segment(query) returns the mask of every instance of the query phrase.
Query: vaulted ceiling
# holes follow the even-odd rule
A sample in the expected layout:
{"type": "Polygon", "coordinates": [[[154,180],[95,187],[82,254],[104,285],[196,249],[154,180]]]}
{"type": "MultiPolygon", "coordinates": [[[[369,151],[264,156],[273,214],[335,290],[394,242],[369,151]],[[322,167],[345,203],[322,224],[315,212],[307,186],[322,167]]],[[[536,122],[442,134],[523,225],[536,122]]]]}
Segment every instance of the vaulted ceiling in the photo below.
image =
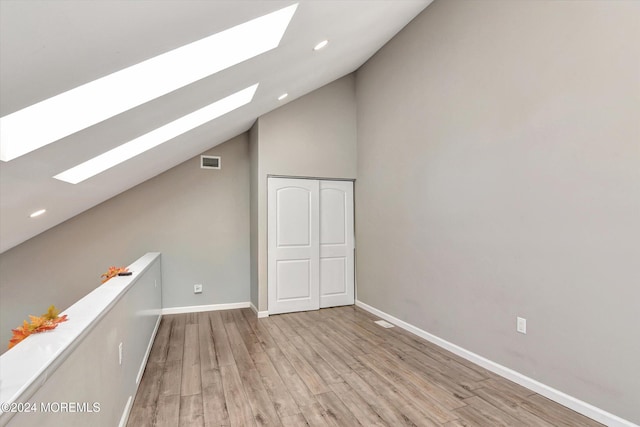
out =
{"type": "MultiPolygon", "coordinates": [[[[182,162],[249,129],[258,117],[357,69],[432,1],[428,0],[304,0],[296,1],[230,0],[153,0],[147,1],[85,0],[16,1],[0,0],[0,117],[5,117],[55,96],[243,23],[296,4],[295,11],[277,47],[189,83],[54,141],[35,150],[0,164],[0,253],[182,162]],[[199,126],[80,183],[74,184],[54,179],[55,175],[139,137],[256,83],[258,87],[250,103],[199,126]],[[330,43],[322,50],[314,51],[312,47],[326,38],[330,43]],[[46,208],[46,214],[30,219],[31,212],[46,208]],[[290,95],[283,101],[277,99],[284,92],[290,95]]],[[[85,105],[101,105],[122,99],[136,83],[93,98],[85,105]]],[[[83,105],[76,105],[76,112],[56,110],[53,122],[69,122],[82,115],[83,105]]],[[[38,120],[30,120],[24,131],[39,130],[45,125],[38,120]]],[[[186,65],[178,62],[172,68],[179,74],[186,65]]],[[[2,148],[10,142],[3,129],[2,148]]]]}

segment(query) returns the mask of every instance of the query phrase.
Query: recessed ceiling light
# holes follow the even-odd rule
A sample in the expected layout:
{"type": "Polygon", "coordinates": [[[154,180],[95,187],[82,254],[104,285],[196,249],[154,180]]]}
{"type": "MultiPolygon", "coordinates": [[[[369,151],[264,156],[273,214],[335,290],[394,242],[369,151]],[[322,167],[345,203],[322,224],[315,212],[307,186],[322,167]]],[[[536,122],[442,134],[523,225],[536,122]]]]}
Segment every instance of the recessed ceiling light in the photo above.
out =
{"type": "Polygon", "coordinates": [[[278,97],[278,100],[281,101],[288,97],[288,93],[284,93],[278,97]]]}
{"type": "Polygon", "coordinates": [[[191,113],[104,153],[57,175],[53,178],[73,184],[76,184],[85,180],[123,162],[201,125],[251,102],[258,86],[256,84],[191,113]]]}
{"type": "Polygon", "coordinates": [[[328,40],[324,40],[320,42],[314,47],[315,52],[316,51],[319,50],[327,46],[328,42],[328,40]]]}
{"type": "Polygon", "coordinates": [[[165,53],[80,86],[0,118],[0,160],[9,161],[128,110],[277,47],[297,7],[297,3],[165,53]]]}
{"type": "Polygon", "coordinates": [[[31,214],[30,213],[30,218],[34,218],[39,216],[45,213],[46,211],[46,209],[41,209],[37,211],[36,211],[31,214]]]}

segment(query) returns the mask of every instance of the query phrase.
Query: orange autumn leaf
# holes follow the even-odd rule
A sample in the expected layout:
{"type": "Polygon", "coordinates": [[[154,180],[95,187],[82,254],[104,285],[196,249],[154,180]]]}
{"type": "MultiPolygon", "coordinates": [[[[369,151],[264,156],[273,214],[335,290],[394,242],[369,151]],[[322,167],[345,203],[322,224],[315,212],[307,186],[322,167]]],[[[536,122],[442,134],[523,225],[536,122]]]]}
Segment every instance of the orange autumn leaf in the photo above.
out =
{"type": "Polygon", "coordinates": [[[9,342],[8,348],[10,349],[32,333],[29,329],[29,325],[28,322],[24,321],[22,326],[15,329],[12,329],[13,335],[9,342]]]}
{"type": "Polygon", "coordinates": [[[54,305],[51,305],[48,309],[48,311],[42,315],[42,317],[47,319],[52,320],[58,318],[59,312],[60,311],[56,309],[54,305]]]}
{"type": "Polygon", "coordinates": [[[67,315],[58,316],[59,311],[55,307],[54,305],[51,305],[46,313],[41,316],[37,316],[29,315],[30,321],[31,322],[23,321],[23,325],[15,329],[12,329],[13,335],[9,342],[8,348],[10,349],[30,335],[33,334],[55,329],[59,324],[67,320],[67,315]]]}
{"type": "Polygon", "coordinates": [[[45,326],[47,319],[41,317],[30,315],[29,316],[30,321],[29,328],[32,332],[33,332],[45,326]]]}
{"type": "Polygon", "coordinates": [[[101,276],[102,280],[103,278],[102,283],[108,282],[107,281],[116,276],[120,273],[123,272],[127,272],[129,268],[123,267],[118,267],[112,266],[110,267],[109,267],[107,272],[102,274],[101,276]]]}

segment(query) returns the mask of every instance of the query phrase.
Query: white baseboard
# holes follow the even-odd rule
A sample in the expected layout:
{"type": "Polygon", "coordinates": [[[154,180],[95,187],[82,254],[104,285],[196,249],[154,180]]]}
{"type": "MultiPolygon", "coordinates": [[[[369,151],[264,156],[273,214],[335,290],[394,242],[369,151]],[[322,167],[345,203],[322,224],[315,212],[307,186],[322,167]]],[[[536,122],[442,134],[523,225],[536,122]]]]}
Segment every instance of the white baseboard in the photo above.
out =
{"type": "Polygon", "coordinates": [[[155,338],[161,322],[161,317],[159,314],[157,320],[151,335],[149,341],[146,351],[140,366],[138,374],[136,380],[135,390],[133,391],[133,395],[129,397],[120,420],[119,427],[125,427],[127,423],[132,407],[133,398],[137,393],[141,379],[143,375],[155,338]]]}
{"type": "Polygon", "coordinates": [[[119,427],[126,427],[129,417],[132,406],[133,398],[133,396],[129,396],[124,410],[119,423],[119,427]]]}
{"type": "Polygon", "coordinates": [[[215,304],[207,305],[175,307],[162,308],[162,315],[175,314],[192,313],[197,312],[214,311],[234,309],[245,308],[250,308],[250,302],[240,302],[238,303],[215,304]]]}
{"type": "Polygon", "coordinates": [[[257,316],[259,318],[264,318],[269,317],[269,315],[268,311],[258,311],[257,307],[251,302],[250,305],[250,307],[254,312],[257,316]]]}
{"type": "Polygon", "coordinates": [[[161,322],[161,316],[159,315],[150,338],[150,340],[140,367],[136,380],[136,392],[145,369],[155,338],[161,322]]]}
{"type": "Polygon", "coordinates": [[[640,427],[631,422],[592,405],[537,381],[518,372],[492,361],[452,343],[447,341],[358,300],[355,301],[357,306],[385,320],[443,348],[486,369],[525,387],[558,403],[610,427],[640,427]]]}

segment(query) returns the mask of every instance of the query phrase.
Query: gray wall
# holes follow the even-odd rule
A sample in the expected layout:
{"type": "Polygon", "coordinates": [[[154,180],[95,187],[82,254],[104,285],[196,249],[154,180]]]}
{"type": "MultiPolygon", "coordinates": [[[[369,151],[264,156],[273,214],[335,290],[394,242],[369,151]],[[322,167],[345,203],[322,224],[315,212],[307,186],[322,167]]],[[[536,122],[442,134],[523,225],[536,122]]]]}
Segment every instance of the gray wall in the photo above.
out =
{"type": "Polygon", "coordinates": [[[100,284],[99,276],[111,265],[127,265],[149,251],[162,252],[163,307],[173,307],[240,302],[249,301],[249,165],[248,134],[243,134],[206,152],[206,154],[222,156],[222,170],[204,170],[199,167],[200,156],[191,159],[0,255],[0,341],[3,351],[10,337],[10,329],[17,326],[30,314],[42,314],[51,303],[63,310],[100,284]],[[203,283],[204,291],[199,295],[192,294],[194,283],[203,283]]]}
{"type": "Polygon", "coordinates": [[[638,315],[640,303],[640,2],[472,1],[437,0],[359,70],[356,77],[358,120],[357,250],[358,299],[487,358],[636,423],[640,422],[640,347],[638,315]],[[528,318],[528,335],[515,333],[516,315],[528,318]]]}
{"type": "Polygon", "coordinates": [[[356,178],[356,109],[354,76],[350,74],[263,116],[258,119],[258,201],[258,254],[258,273],[259,311],[267,311],[267,175],[278,175],[333,178],[356,178]]]}
{"type": "Polygon", "coordinates": [[[258,265],[258,202],[259,180],[259,170],[258,172],[259,160],[258,146],[259,142],[259,124],[257,120],[249,131],[250,172],[250,300],[257,310],[259,306],[258,265]]]}

